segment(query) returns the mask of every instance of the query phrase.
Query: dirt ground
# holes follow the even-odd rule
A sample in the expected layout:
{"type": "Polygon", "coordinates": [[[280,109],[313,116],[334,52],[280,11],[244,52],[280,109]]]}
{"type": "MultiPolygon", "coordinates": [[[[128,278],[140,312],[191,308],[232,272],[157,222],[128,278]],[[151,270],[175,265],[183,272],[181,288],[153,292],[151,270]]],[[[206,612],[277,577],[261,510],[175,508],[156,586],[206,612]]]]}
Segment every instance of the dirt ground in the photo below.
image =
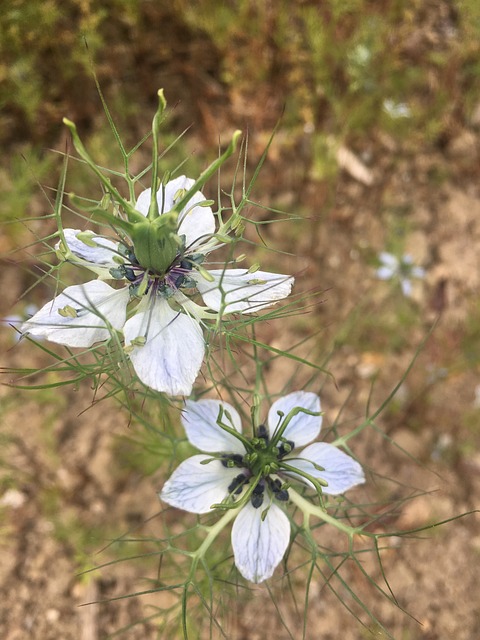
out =
{"type": "MultiPolygon", "coordinates": [[[[373,137],[365,148],[352,149],[359,164],[343,156],[341,172],[328,182],[314,179],[300,168],[309,164],[308,135],[294,148],[281,128],[254,193],[265,204],[303,213],[300,230],[290,235],[282,225],[270,227],[267,242],[292,254],[281,263],[283,272],[297,274],[297,291],[324,290],[323,301],[312,313],[309,327],[319,330],[325,354],[334,347],[321,395],[327,425],[332,424],[343,407],[342,424],[357,426],[368,410],[377,408],[401,379],[426,337],[415,363],[394,399],[377,420],[380,433],[367,428],[351,445],[367,471],[367,484],[360,490],[363,500],[386,513],[372,525],[377,532],[412,530],[480,508],[480,305],[480,122],[456,122],[440,145],[415,152],[384,134],[373,137]],[[375,256],[387,246],[393,230],[399,228],[405,249],[427,272],[424,280],[415,282],[412,299],[405,299],[389,284],[375,278],[375,256]],[[422,495],[401,502],[416,492],[422,495]]],[[[154,536],[161,474],[144,475],[122,456],[123,436],[133,433],[127,415],[113,403],[103,402],[89,409],[93,392],[85,386],[40,392],[0,387],[2,447],[0,590],[0,638],[7,640],[103,640],[150,614],[165,600],[158,594],[114,600],[144,588],[157,569],[146,562],[126,562],[84,575],[83,569],[116,558],[108,542],[130,531],[154,536]]],[[[388,538],[389,549],[382,554],[383,567],[398,606],[387,601],[352,565],[344,575],[395,640],[474,640],[480,637],[480,602],[477,577],[480,558],[480,513],[473,513],[415,536],[388,538]]],[[[311,584],[306,639],[349,640],[387,637],[370,623],[344,592],[332,593],[323,581],[311,584]],[[340,602],[341,597],[367,625],[363,627],[340,602]]],[[[287,596],[282,611],[284,624],[272,608],[267,588],[260,584],[229,611],[228,638],[239,640],[302,638],[302,617],[287,596]]],[[[10,315],[23,291],[31,284],[33,264],[20,268],[10,257],[2,262],[0,316],[10,315]]],[[[16,344],[10,327],[2,327],[0,335],[3,367],[44,367],[50,360],[24,342],[16,344]]],[[[304,335],[305,325],[292,322],[284,332],[267,325],[261,328],[261,339],[285,350],[304,335]]],[[[165,637],[148,618],[119,636],[135,640],[165,637]]],[[[251,154],[261,148],[266,132],[260,111],[251,117],[251,154]]],[[[195,114],[203,135],[209,136],[216,111],[201,101],[195,114]]],[[[243,112],[246,98],[231,91],[225,122],[228,128],[243,112]]],[[[379,584],[383,583],[379,565],[367,556],[363,566],[379,584]]],[[[271,371],[272,385],[281,386],[290,371],[286,369],[271,371]]],[[[41,194],[37,194],[29,210],[42,210],[41,194]]],[[[10,235],[4,242],[5,253],[12,248],[10,235]]]]}

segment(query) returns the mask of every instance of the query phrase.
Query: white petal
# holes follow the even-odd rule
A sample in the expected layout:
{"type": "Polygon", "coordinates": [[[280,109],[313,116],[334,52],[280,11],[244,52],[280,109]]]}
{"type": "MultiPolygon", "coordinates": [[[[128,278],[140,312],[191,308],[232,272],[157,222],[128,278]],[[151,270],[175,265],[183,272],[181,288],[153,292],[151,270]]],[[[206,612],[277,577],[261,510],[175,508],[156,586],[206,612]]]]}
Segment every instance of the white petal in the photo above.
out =
{"type": "MultiPolygon", "coordinates": [[[[89,246],[77,238],[77,234],[84,233],[76,229],[66,228],[64,231],[65,240],[71,252],[78,257],[94,265],[99,265],[118,266],[113,260],[114,256],[119,255],[118,248],[119,243],[95,234],[89,234],[89,238],[98,246],[94,247],[89,246]]],[[[56,246],[57,250],[60,245],[60,241],[56,246]]]]}
{"type": "Polygon", "coordinates": [[[107,340],[111,334],[110,324],[113,329],[119,330],[123,327],[126,317],[126,309],[129,298],[128,288],[117,290],[100,280],[94,280],[85,284],[68,287],[52,301],[46,304],[30,319],[22,325],[21,332],[26,332],[35,337],[42,337],[56,343],[72,347],[88,347],[98,342],[107,340]],[[60,315],[59,310],[70,308],[71,312],[76,313],[76,317],[64,316],[60,315]]]}
{"type": "MultiPolygon", "coordinates": [[[[328,482],[328,486],[323,488],[324,493],[331,495],[337,495],[345,492],[355,486],[366,482],[362,468],[358,462],[342,451],[332,445],[325,443],[313,443],[305,448],[299,455],[299,459],[285,460],[291,465],[311,475],[315,478],[320,478],[328,482]],[[325,471],[319,471],[312,465],[312,461],[325,469],[325,471]]],[[[310,486],[312,485],[307,480],[301,480],[310,486]]]]}
{"type": "Polygon", "coordinates": [[[379,268],[376,271],[376,275],[379,279],[384,280],[388,280],[392,278],[395,274],[396,273],[396,269],[390,267],[384,266],[379,268]]]}
{"type": "Polygon", "coordinates": [[[397,257],[390,253],[386,252],[380,252],[379,257],[381,263],[385,266],[389,267],[394,270],[396,270],[397,269],[399,265],[399,261],[397,257]]]}
{"type": "Polygon", "coordinates": [[[173,395],[189,395],[202,363],[204,355],[205,346],[202,331],[198,322],[185,314],[173,310],[163,298],[156,298],[147,309],[138,312],[125,323],[124,333],[126,346],[130,345],[136,338],[146,338],[144,346],[134,346],[129,353],[135,371],[142,382],[153,389],[173,395]]]}
{"type": "MultiPolygon", "coordinates": [[[[197,206],[206,200],[205,196],[200,192],[196,192],[179,214],[179,235],[186,235],[186,247],[199,246],[208,241],[215,232],[215,218],[210,206],[197,206]]],[[[165,191],[165,201],[171,198],[173,207],[174,198],[180,189],[186,191],[192,187],[195,181],[184,176],[181,176],[167,184],[165,191]]]]}
{"type": "MultiPolygon", "coordinates": [[[[290,394],[275,401],[269,410],[267,424],[270,435],[274,433],[278,427],[280,418],[277,411],[281,411],[286,417],[291,410],[297,407],[301,407],[313,412],[321,412],[320,399],[315,393],[299,391],[290,394]]],[[[299,412],[289,423],[283,434],[283,437],[294,442],[295,447],[302,446],[315,439],[320,433],[322,422],[322,416],[313,416],[299,412]]]]}
{"type": "Polygon", "coordinates": [[[239,440],[218,426],[217,421],[221,407],[230,414],[231,423],[223,412],[222,422],[240,433],[242,432],[241,419],[236,409],[229,404],[212,399],[203,399],[198,401],[187,400],[182,416],[182,422],[190,443],[199,449],[206,452],[220,452],[245,454],[245,448],[239,440]]]}
{"type": "Polygon", "coordinates": [[[149,188],[140,193],[135,205],[135,209],[143,215],[147,217],[149,209],[151,196],[151,189],[149,188]]]}
{"type": "Polygon", "coordinates": [[[419,278],[424,278],[425,276],[425,269],[421,267],[414,266],[413,268],[412,266],[410,273],[412,277],[419,278]]]}
{"type": "Polygon", "coordinates": [[[232,530],[232,544],[236,565],[241,574],[248,580],[258,583],[270,578],[276,568],[282,559],[289,543],[290,535],[290,523],[288,518],[285,514],[276,504],[272,503],[268,509],[265,519],[262,522],[263,507],[255,508],[249,502],[240,512],[236,518],[232,530]]]}
{"type": "Polygon", "coordinates": [[[412,284],[410,280],[403,277],[400,281],[401,288],[403,293],[406,297],[410,297],[412,294],[413,289],[412,284]]]}
{"type": "Polygon", "coordinates": [[[242,269],[229,269],[227,270],[214,270],[208,271],[214,280],[209,282],[200,274],[191,273],[197,283],[197,287],[206,305],[215,311],[252,313],[271,305],[289,295],[295,279],[290,276],[260,271],[252,273],[242,269]]]}
{"type": "MultiPolygon", "coordinates": [[[[208,240],[215,232],[215,220],[211,207],[199,206],[194,206],[206,200],[201,192],[197,192],[189,201],[184,209],[180,212],[178,234],[186,236],[186,244],[188,248],[200,245],[208,240]]],[[[181,176],[169,182],[157,191],[157,201],[160,214],[172,211],[180,191],[188,191],[193,185],[195,181],[185,176],[181,176]]],[[[139,212],[146,216],[149,210],[151,195],[151,189],[147,189],[140,194],[135,207],[139,212]]]]}
{"type": "Polygon", "coordinates": [[[177,508],[193,513],[206,513],[210,511],[212,505],[221,503],[228,495],[228,487],[232,481],[240,472],[238,468],[225,468],[219,460],[213,460],[205,464],[200,464],[209,458],[200,454],[189,458],[180,464],[165,484],[159,495],[163,501],[177,508]]]}

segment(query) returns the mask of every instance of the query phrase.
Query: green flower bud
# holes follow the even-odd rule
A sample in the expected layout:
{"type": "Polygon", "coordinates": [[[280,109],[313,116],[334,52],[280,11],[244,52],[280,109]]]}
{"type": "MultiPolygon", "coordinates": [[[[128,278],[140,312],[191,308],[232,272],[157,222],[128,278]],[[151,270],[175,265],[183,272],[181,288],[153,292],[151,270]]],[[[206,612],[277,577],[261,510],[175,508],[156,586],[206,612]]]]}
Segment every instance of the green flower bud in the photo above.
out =
{"type": "Polygon", "coordinates": [[[178,220],[178,212],[171,211],[158,217],[151,221],[148,218],[134,225],[131,234],[134,247],[134,252],[139,264],[145,269],[160,275],[164,275],[169,267],[176,258],[181,241],[177,234],[178,220]]]}

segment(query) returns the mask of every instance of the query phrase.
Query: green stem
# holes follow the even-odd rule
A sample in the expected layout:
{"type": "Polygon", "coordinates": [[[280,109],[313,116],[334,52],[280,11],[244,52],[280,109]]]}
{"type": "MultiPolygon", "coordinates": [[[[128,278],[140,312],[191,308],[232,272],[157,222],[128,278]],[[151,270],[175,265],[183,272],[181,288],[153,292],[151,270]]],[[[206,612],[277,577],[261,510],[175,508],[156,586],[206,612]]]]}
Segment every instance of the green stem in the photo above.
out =
{"type": "Polygon", "coordinates": [[[366,426],[372,423],[371,419],[367,419],[354,429],[347,434],[336,439],[332,442],[332,446],[339,447],[345,446],[349,440],[359,433],[361,433],[366,426]]]}
{"type": "Polygon", "coordinates": [[[316,478],[293,465],[288,464],[288,462],[283,460],[278,462],[279,468],[295,474],[311,482],[315,489],[319,497],[321,498],[323,494],[323,487],[328,487],[328,482],[320,478],[316,478]]]}
{"type": "Polygon", "coordinates": [[[63,123],[67,126],[72,136],[74,147],[79,155],[87,164],[97,176],[106,189],[124,209],[128,216],[129,220],[135,222],[144,218],[142,215],[134,210],[130,203],[125,200],[118,191],[99,169],[92,159],[81,141],[75,124],[67,118],[63,118],[63,123]]]}
{"type": "Polygon", "coordinates": [[[304,413],[308,415],[316,416],[320,416],[322,412],[313,412],[302,407],[294,407],[287,415],[282,422],[280,428],[275,431],[274,435],[271,440],[271,445],[276,446],[292,419],[299,413],[304,413]]]}
{"type": "Polygon", "coordinates": [[[158,98],[159,104],[152,123],[152,182],[151,197],[148,215],[148,219],[151,220],[156,219],[159,215],[157,196],[158,180],[159,133],[161,121],[166,107],[166,101],[163,93],[163,89],[158,90],[158,98]]]}
{"type": "Polygon", "coordinates": [[[223,430],[230,434],[240,441],[244,445],[246,452],[251,451],[252,449],[249,439],[245,437],[242,433],[238,431],[234,428],[229,426],[222,421],[223,416],[225,412],[223,405],[220,405],[218,414],[216,422],[219,427],[223,430]]]}
{"type": "Polygon", "coordinates": [[[219,521],[210,527],[209,531],[207,536],[198,549],[195,553],[196,558],[196,562],[202,558],[216,538],[223,529],[237,514],[238,509],[236,510],[228,510],[219,521]]]}
{"type": "Polygon", "coordinates": [[[261,478],[261,474],[257,475],[258,476],[253,476],[253,480],[247,485],[247,489],[245,493],[237,500],[228,504],[224,503],[215,504],[211,505],[211,509],[218,509],[227,510],[235,512],[240,509],[244,507],[249,501],[253,493],[261,478]]]}
{"type": "Polygon", "coordinates": [[[225,152],[206,169],[199,177],[192,186],[176,204],[174,210],[181,211],[188,203],[194,194],[198,192],[223,163],[234,153],[237,146],[238,140],[241,135],[241,131],[237,130],[234,133],[231,141],[225,152]]]}
{"type": "Polygon", "coordinates": [[[354,528],[347,525],[335,518],[319,507],[316,506],[304,498],[294,490],[290,488],[289,491],[289,499],[303,512],[306,525],[308,525],[309,517],[314,516],[325,521],[345,533],[351,538],[356,534],[360,534],[362,530],[359,528],[354,528]]]}

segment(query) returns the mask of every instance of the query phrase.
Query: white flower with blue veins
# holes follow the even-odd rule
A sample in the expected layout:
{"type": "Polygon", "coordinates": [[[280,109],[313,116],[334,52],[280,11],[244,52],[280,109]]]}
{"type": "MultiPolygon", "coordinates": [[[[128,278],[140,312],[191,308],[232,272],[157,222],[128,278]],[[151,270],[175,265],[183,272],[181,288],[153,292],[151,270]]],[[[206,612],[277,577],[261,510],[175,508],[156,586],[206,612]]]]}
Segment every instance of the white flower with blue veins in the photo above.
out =
{"type": "Polygon", "coordinates": [[[192,456],[179,465],[165,484],[159,495],[162,500],[172,506],[192,513],[203,514],[216,509],[233,509],[236,515],[231,536],[235,564],[242,575],[248,580],[258,583],[270,578],[284,555],[290,540],[290,521],[285,509],[293,492],[292,483],[298,482],[316,489],[317,494],[338,495],[365,481],[360,464],[333,445],[321,442],[314,442],[297,452],[297,447],[303,447],[318,437],[322,421],[319,396],[310,392],[298,391],[279,399],[272,404],[265,425],[256,426],[253,439],[243,435],[240,415],[230,404],[211,399],[187,401],[181,417],[189,442],[204,453],[192,456]]]}
{"type": "Polygon", "coordinates": [[[423,279],[425,276],[425,270],[421,267],[413,265],[413,258],[409,254],[405,254],[400,258],[388,252],[380,252],[379,259],[381,265],[376,271],[376,276],[382,280],[397,280],[400,284],[403,294],[409,298],[412,294],[412,278],[423,279]]]}
{"type": "Polygon", "coordinates": [[[151,219],[151,188],[142,192],[135,205],[136,222],[119,224],[121,240],[114,239],[74,229],[64,229],[62,241],[55,247],[68,261],[88,268],[98,275],[98,279],[79,285],[69,286],[20,327],[22,332],[66,346],[87,348],[110,338],[113,330],[123,331],[126,351],[138,377],[147,387],[173,395],[189,395],[204,358],[205,346],[201,325],[202,321],[233,312],[253,313],[288,296],[294,281],[293,277],[261,271],[250,272],[245,269],[223,269],[207,270],[203,265],[207,255],[223,244],[216,234],[215,215],[202,193],[197,191],[180,210],[174,209],[194,184],[194,180],[181,176],[163,185],[156,194],[159,215],[151,219]],[[197,291],[207,307],[202,307],[191,299],[197,291]],[[107,284],[105,279],[117,280],[117,288],[107,284]]]}

